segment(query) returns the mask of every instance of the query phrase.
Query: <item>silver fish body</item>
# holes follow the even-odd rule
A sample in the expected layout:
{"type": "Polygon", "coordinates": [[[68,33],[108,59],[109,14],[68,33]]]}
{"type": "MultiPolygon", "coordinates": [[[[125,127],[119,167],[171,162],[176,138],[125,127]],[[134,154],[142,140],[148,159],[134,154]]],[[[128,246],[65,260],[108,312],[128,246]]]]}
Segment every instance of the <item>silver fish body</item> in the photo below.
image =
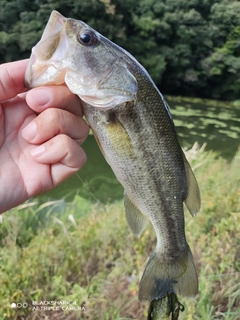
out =
{"type": "Polygon", "coordinates": [[[172,293],[189,296],[196,294],[198,290],[198,282],[191,251],[185,239],[183,201],[193,216],[200,208],[200,194],[196,180],[179,144],[174,125],[167,103],[151,79],[148,73],[130,54],[107,39],[81,21],[72,19],[67,19],[54,10],[51,16],[40,41],[34,48],[26,73],[26,82],[29,87],[33,87],[42,85],[66,83],[70,90],[79,96],[83,103],[86,118],[107,161],[125,190],[125,204],[126,219],[133,234],[140,237],[149,219],[155,230],[157,238],[157,246],[148,261],[139,286],[139,300],[151,300],[163,298],[168,293],[172,293]]]}

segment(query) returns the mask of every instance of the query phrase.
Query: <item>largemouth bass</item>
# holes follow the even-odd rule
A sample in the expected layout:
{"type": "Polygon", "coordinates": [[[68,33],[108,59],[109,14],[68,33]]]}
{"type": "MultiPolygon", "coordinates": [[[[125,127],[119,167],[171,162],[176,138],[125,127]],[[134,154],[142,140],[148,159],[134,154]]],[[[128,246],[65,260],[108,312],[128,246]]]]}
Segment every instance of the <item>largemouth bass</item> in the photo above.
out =
{"type": "Polygon", "coordinates": [[[194,264],[192,254],[185,237],[183,201],[193,216],[200,210],[200,192],[194,175],[179,144],[173,122],[168,105],[147,72],[133,56],[115,44],[81,21],[63,17],[59,12],[53,11],[39,43],[33,48],[26,74],[26,85],[30,88],[44,85],[59,84],[65,83],[73,93],[77,94],[82,101],[85,115],[104,156],[125,190],[125,204],[126,219],[134,235],[140,236],[149,219],[155,229],[157,240],[157,244],[147,263],[146,267],[139,285],[139,299],[151,301],[165,297],[167,293],[173,293],[185,296],[195,295],[198,291],[198,282],[194,264]]]}

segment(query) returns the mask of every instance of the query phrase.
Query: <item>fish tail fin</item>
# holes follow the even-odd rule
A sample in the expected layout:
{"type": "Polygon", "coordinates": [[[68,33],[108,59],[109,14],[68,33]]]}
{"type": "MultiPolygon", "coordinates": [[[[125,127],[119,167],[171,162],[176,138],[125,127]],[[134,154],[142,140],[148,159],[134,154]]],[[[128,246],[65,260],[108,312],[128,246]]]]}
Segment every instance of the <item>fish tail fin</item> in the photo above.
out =
{"type": "Polygon", "coordinates": [[[141,280],[139,286],[139,291],[138,296],[140,301],[146,300],[151,301],[162,298],[168,293],[173,293],[184,296],[192,296],[198,293],[198,280],[196,271],[191,251],[189,246],[186,251],[179,257],[171,260],[167,260],[166,257],[157,252],[156,248],[149,259],[145,269],[141,280]]]}

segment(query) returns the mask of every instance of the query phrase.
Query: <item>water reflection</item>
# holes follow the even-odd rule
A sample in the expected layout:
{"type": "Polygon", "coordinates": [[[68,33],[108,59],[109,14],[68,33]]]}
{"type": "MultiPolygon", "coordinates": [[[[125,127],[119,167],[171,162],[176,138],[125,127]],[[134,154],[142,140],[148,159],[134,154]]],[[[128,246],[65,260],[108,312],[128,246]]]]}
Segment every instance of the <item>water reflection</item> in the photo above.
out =
{"type": "Polygon", "coordinates": [[[180,142],[183,147],[190,147],[196,140],[200,145],[207,141],[207,148],[219,152],[223,157],[230,158],[234,155],[239,145],[240,131],[240,108],[234,107],[232,104],[215,101],[209,101],[196,99],[189,103],[187,99],[168,98],[168,101],[171,106],[171,110],[177,130],[180,142]]]}
{"type": "MultiPolygon", "coordinates": [[[[176,127],[180,142],[182,147],[191,147],[196,141],[201,145],[206,142],[207,144],[207,149],[211,149],[216,151],[223,156],[230,159],[234,154],[239,146],[240,136],[240,107],[236,107],[231,104],[215,101],[210,101],[195,99],[179,98],[167,97],[176,127]]],[[[50,192],[39,198],[43,201],[50,199],[63,199],[71,200],[77,191],[83,197],[95,202],[96,200],[106,203],[123,197],[123,189],[116,179],[111,169],[104,159],[95,141],[93,136],[89,136],[83,147],[87,154],[88,161],[79,173],[66,181],[62,184],[50,192]]]]}

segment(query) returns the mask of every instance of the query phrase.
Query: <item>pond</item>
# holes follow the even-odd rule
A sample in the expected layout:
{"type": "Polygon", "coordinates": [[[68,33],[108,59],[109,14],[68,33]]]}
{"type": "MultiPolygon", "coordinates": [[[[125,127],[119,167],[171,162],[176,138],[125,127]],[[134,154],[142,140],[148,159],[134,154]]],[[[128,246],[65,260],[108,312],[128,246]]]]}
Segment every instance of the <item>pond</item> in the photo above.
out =
{"type": "MultiPolygon", "coordinates": [[[[171,97],[166,97],[171,110],[181,146],[185,148],[190,147],[196,142],[200,145],[207,143],[206,149],[211,149],[216,151],[222,156],[226,158],[231,159],[239,146],[240,136],[240,107],[233,106],[233,104],[225,103],[217,101],[171,97]]],[[[46,194],[41,196],[39,200],[45,201],[50,198],[52,200],[60,199],[71,200],[77,192],[83,197],[92,201],[100,201],[105,203],[114,201],[123,197],[123,189],[103,157],[93,136],[91,134],[83,145],[83,147],[86,152],[88,160],[84,167],[75,175],[56,188],[46,194]]]]}

